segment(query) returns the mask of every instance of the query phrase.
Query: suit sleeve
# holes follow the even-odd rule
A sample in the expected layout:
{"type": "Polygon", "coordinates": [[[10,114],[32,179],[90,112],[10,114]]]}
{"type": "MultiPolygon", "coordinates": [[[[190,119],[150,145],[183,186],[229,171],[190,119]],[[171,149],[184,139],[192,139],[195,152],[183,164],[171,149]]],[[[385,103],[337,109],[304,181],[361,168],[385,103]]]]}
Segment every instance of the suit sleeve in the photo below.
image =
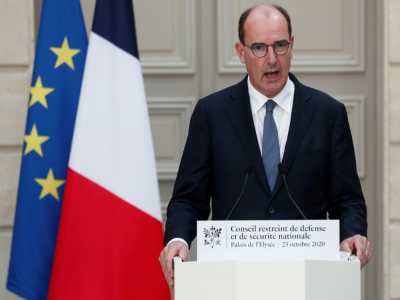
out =
{"type": "Polygon", "coordinates": [[[341,104],[337,114],[332,133],[332,137],[330,153],[329,189],[328,190],[330,202],[328,208],[329,215],[330,219],[340,219],[340,237],[341,241],[349,237],[359,234],[367,237],[367,212],[365,202],[357,172],[355,155],[354,150],[353,143],[345,107],[341,104]]]}
{"type": "Polygon", "coordinates": [[[179,169],[172,197],[167,210],[167,220],[164,237],[164,243],[167,244],[172,238],[182,238],[190,245],[192,240],[196,237],[196,220],[207,220],[210,213],[210,196],[212,192],[212,185],[213,179],[211,150],[211,146],[206,112],[202,100],[200,100],[195,108],[191,119],[188,136],[179,169]]]}

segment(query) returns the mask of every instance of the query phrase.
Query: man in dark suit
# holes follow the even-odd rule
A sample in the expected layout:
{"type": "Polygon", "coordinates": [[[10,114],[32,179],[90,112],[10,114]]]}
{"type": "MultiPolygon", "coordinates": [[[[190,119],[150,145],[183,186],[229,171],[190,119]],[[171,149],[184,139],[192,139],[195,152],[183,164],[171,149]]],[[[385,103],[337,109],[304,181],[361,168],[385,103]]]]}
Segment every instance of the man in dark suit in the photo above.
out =
{"type": "Polygon", "coordinates": [[[330,219],[340,219],[341,250],[355,253],[364,267],[371,258],[371,248],[366,236],[367,232],[366,207],[356,169],[354,150],[345,106],[329,96],[317,90],[304,86],[289,72],[294,39],[291,33],[290,19],[286,11],[279,6],[259,5],[244,12],[239,21],[239,41],[235,46],[242,63],[246,64],[248,75],[240,83],[200,100],[193,113],[188,136],[171,201],[168,207],[166,228],[164,237],[166,246],[160,255],[160,262],[169,285],[173,288],[173,272],[171,264],[173,257],[178,255],[184,260],[188,252],[188,246],[196,235],[196,220],[206,220],[210,215],[210,196],[213,220],[225,220],[240,194],[244,184],[246,173],[250,173],[241,200],[229,218],[233,220],[265,220],[302,219],[301,215],[289,198],[277,170],[278,163],[282,162],[286,169],[286,177],[293,197],[308,219],[326,219],[328,213],[330,219]]]}

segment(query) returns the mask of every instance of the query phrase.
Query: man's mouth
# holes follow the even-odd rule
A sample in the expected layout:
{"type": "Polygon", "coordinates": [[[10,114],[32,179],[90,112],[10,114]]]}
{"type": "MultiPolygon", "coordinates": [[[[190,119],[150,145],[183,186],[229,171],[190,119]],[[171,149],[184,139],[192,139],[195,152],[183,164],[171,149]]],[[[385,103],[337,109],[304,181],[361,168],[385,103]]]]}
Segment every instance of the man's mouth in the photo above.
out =
{"type": "Polygon", "coordinates": [[[269,71],[265,73],[264,73],[266,77],[271,78],[273,78],[279,74],[279,71],[277,70],[275,71],[269,71]]]}

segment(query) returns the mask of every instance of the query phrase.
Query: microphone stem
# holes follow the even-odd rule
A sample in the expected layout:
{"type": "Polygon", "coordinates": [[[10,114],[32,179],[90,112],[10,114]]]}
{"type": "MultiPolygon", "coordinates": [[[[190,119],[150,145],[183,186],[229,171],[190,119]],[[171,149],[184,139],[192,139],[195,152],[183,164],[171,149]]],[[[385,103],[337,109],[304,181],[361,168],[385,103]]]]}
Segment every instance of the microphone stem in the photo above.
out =
{"type": "Polygon", "coordinates": [[[307,221],[307,219],[301,210],[291,196],[289,191],[285,176],[286,175],[282,174],[283,178],[289,197],[298,210],[301,214],[305,221],[306,219],[307,221]]]}
{"type": "Polygon", "coordinates": [[[246,175],[245,181],[243,187],[243,188],[240,195],[230,212],[226,219],[227,221],[234,210],[242,196],[244,192],[247,182],[249,176],[249,172],[247,172],[246,175]]]}

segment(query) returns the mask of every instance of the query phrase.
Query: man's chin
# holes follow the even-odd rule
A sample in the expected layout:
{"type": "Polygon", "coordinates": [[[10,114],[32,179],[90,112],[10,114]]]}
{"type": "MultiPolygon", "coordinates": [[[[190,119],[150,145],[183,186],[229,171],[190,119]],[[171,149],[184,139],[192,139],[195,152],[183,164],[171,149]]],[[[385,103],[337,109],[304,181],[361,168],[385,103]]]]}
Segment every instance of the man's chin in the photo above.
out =
{"type": "Polygon", "coordinates": [[[277,95],[283,90],[283,86],[269,86],[264,88],[264,93],[263,93],[266,97],[271,98],[275,97],[277,95]]]}

